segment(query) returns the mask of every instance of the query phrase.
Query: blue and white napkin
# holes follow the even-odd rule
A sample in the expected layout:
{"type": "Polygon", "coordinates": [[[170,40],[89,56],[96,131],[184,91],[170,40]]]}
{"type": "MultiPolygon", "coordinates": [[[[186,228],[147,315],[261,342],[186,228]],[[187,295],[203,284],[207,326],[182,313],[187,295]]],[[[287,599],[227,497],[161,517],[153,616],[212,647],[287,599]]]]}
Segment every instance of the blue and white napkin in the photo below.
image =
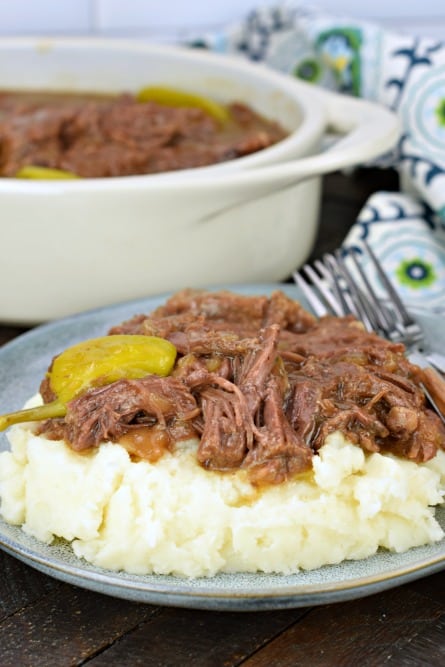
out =
{"type": "Polygon", "coordinates": [[[400,174],[401,193],[378,192],[370,198],[345,241],[348,245],[366,237],[408,305],[420,306],[445,315],[445,42],[399,34],[384,29],[378,25],[349,18],[327,16],[310,8],[287,4],[253,10],[245,19],[217,34],[206,35],[198,40],[200,46],[263,62],[280,71],[342,93],[363,97],[384,104],[398,114],[402,121],[402,135],[396,149],[379,161],[380,166],[394,166],[400,174]]]}

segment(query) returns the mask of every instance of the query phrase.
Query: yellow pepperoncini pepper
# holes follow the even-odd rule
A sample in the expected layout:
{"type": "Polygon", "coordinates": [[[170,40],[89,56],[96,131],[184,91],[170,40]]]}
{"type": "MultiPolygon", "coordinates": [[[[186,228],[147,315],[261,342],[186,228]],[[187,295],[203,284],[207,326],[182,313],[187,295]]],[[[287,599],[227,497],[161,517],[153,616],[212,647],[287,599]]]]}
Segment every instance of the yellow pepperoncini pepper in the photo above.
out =
{"type": "Polygon", "coordinates": [[[77,175],[71,172],[63,170],[45,167],[37,165],[26,165],[18,170],[15,175],[16,178],[35,180],[67,180],[80,178],[77,175]]]}
{"type": "Polygon", "coordinates": [[[112,383],[120,379],[137,379],[150,374],[165,376],[171,372],[176,358],[176,348],[168,341],[158,337],[138,335],[113,335],[83,341],[67,349],[55,358],[47,374],[50,387],[57,399],[49,403],[0,416],[0,430],[4,430],[12,424],[64,416],[66,412],[66,403],[91,388],[112,383]]]}
{"type": "Polygon", "coordinates": [[[230,120],[230,111],[224,106],[211,99],[198,95],[166,87],[154,86],[141,89],[137,95],[138,101],[143,102],[153,101],[166,106],[181,107],[192,107],[200,109],[209,115],[222,125],[230,120]]]}

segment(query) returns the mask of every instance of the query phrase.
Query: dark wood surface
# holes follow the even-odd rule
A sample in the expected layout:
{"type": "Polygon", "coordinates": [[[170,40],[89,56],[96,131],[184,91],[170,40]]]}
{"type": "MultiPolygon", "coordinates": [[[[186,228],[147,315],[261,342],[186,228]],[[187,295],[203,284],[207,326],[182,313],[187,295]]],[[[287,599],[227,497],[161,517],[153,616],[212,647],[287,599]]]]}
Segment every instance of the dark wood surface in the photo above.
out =
{"type": "MultiPolygon", "coordinates": [[[[63,667],[72,665],[170,667],[182,666],[231,667],[242,665],[246,667],[316,667],[345,666],[443,667],[445,663],[445,571],[382,593],[351,601],[292,610],[243,613],[198,611],[155,606],[123,601],[65,584],[44,575],[0,551],[0,667],[63,667]]],[[[325,179],[319,234],[312,258],[339,245],[369,194],[378,189],[397,190],[397,178],[390,172],[364,170],[349,176],[334,174],[325,179]]],[[[0,325],[0,345],[20,334],[25,329],[0,325]]]]}

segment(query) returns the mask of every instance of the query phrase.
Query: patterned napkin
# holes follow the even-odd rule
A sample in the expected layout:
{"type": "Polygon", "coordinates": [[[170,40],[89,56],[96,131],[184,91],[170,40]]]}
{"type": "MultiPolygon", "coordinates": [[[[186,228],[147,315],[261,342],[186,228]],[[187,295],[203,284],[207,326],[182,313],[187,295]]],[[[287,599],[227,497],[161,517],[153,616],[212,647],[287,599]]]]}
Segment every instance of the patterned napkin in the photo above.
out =
{"type": "Polygon", "coordinates": [[[428,309],[445,315],[445,43],[390,32],[377,25],[348,18],[330,17],[308,8],[286,4],[252,11],[244,20],[217,34],[202,36],[192,44],[266,63],[275,69],[339,92],[362,97],[382,103],[397,113],[402,121],[402,136],[395,150],[379,159],[380,166],[393,166],[399,171],[402,193],[377,192],[368,201],[344,243],[349,245],[366,236],[407,304],[428,309]]]}

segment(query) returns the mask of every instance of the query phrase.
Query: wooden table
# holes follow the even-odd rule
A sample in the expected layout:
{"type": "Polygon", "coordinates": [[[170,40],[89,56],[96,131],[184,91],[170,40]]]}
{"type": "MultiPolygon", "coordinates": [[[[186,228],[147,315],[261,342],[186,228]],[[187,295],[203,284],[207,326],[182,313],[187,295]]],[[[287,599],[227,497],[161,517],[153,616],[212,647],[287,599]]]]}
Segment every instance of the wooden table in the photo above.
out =
{"type": "MultiPolygon", "coordinates": [[[[213,612],[168,608],[123,601],[61,583],[0,552],[1,583],[0,588],[0,667],[64,667],[69,665],[165,667],[169,666],[254,667],[311,667],[352,666],[437,667],[445,665],[445,571],[389,591],[353,601],[292,610],[249,613],[213,612]]],[[[397,189],[397,179],[393,173],[365,170],[348,177],[338,174],[332,175],[325,180],[320,232],[312,258],[339,245],[368,195],[376,189],[397,189]]],[[[23,329],[0,325],[0,344],[22,333],[23,329]]]]}

